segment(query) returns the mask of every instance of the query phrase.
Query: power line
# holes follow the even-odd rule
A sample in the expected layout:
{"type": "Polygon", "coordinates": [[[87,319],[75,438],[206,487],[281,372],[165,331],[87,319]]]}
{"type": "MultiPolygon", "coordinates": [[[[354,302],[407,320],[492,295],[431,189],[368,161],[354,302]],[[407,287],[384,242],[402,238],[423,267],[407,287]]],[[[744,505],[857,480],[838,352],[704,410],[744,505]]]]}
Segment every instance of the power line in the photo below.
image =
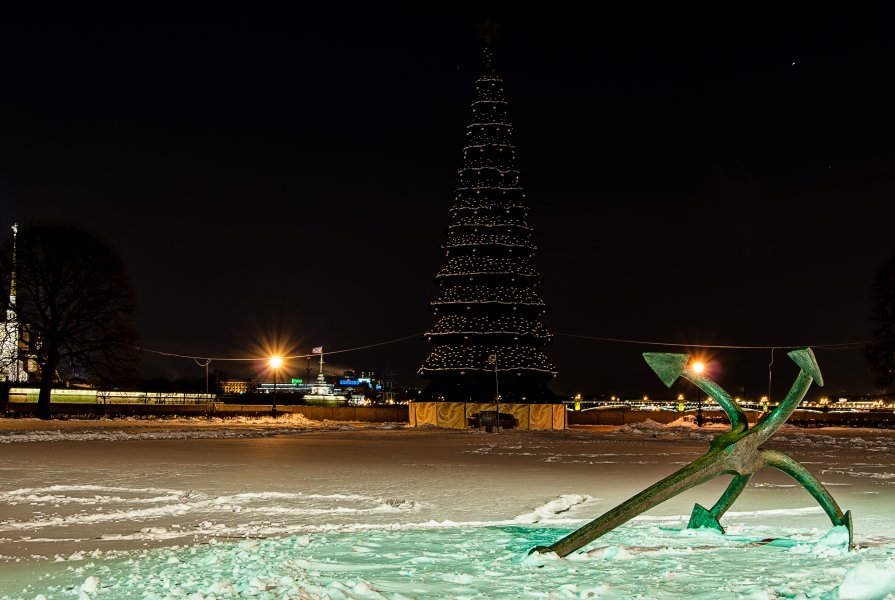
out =
{"type": "Polygon", "coordinates": [[[809,347],[823,349],[837,349],[841,350],[856,349],[867,344],[866,341],[847,342],[826,344],[776,345],[717,345],[639,340],[590,336],[576,334],[556,333],[556,336],[575,338],[616,343],[625,343],[639,345],[646,345],[676,347],[706,348],[717,349],[792,349],[809,347]]]}
{"type": "Polygon", "coordinates": [[[136,346],[135,348],[140,351],[168,357],[190,359],[196,361],[264,361],[268,359],[265,357],[244,358],[224,357],[212,357],[180,354],[176,353],[162,351],[136,346]]]}
{"type": "MultiPolygon", "coordinates": [[[[344,353],[362,350],[370,348],[382,346],[407,340],[413,338],[421,338],[424,334],[424,332],[403,337],[363,346],[339,350],[326,352],[327,355],[344,353]]],[[[284,359],[301,358],[306,358],[313,355],[299,355],[297,356],[292,356],[284,357],[284,359]]]]}
{"type": "MultiPolygon", "coordinates": [[[[763,350],[804,348],[809,347],[817,349],[836,350],[853,350],[864,346],[869,342],[863,341],[817,344],[783,345],[741,345],[719,344],[702,344],[603,337],[564,333],[555,333],[556,336],[590,340],[595,341],[641,345],[692,348],[723,349],[759,349],[763,350]]],[[[189,355],[152,349],[136,346],[136,350],[162,356],[194,360],[201,367],[213,361],[248,362],[268,361],[268,357],[221,357],[189,355]]],[[[329,355],[353,352],[383,346],[404,341],[409,339],[422,337],[425,333],[417,333],[406,336],[360,346],[325,352],[329,355]]],[[[315,354],[301,354],[282,357],[286,359],[299,359],[314,358],[315,354]]]]}
{"type": "MultiPolygon", "coordinates": [[[[192,360],[201,366],[205,366],[212,361],[235,361],[250,362],[267,361],[269,357],[214,357],[194,355],[189,355],[163,351],[136,346],[135,348],[140,351],[168,357],[188,359],[192,360]]],[[[326,352],[327,355],[344,353],[358,351],[371,348],[384,346],[414,338],[421,338],[425,333],[417,333],[411,335],[366,345],[326,352]]],[[[316,354],[303,354],[282,357],[285,360],[289,359],[312,358],[316,354]]]]}

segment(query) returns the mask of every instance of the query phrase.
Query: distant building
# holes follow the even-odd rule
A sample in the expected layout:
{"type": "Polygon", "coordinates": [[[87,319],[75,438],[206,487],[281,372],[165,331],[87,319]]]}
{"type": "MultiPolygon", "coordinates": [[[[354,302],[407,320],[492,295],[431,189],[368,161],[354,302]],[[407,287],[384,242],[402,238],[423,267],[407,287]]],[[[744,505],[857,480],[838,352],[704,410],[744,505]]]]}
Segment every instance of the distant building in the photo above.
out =
{"type": "Polygon", "coordinates": [[[225,394],[246,394],[249,390],[250,385],[249,381],[241,379],[227,379],[219,382],[221,392],[225,394]]]}

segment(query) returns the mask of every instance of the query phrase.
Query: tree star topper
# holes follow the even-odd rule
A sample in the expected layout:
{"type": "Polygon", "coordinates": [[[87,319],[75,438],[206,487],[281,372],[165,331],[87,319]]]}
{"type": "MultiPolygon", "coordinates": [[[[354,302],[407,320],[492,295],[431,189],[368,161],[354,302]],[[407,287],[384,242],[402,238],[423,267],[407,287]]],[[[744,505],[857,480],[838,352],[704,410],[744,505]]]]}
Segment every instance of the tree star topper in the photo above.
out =
{"type": "Polygon", "coordinates": [[[483,40],[486,46],[490,47],[494,41],[500,39],[500,34],[499,32],[500,24],[493,22],[490,18],[486,18],[484,21],[476,24],[478,30],[477,39],[483,40]]]}

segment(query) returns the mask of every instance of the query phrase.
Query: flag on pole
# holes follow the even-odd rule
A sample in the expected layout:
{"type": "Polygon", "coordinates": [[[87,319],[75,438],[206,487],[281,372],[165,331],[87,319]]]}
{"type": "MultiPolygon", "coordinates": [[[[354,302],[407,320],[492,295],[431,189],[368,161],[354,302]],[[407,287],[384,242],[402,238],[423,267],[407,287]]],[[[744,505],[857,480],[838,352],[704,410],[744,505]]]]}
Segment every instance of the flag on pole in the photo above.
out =
{"type": "Polygon", "coordinates": [[[321,346],[317,347],[315,347],[312,349],[312,353],[315,354],[322,354],[323,352],[323,347],[321,346]]]}

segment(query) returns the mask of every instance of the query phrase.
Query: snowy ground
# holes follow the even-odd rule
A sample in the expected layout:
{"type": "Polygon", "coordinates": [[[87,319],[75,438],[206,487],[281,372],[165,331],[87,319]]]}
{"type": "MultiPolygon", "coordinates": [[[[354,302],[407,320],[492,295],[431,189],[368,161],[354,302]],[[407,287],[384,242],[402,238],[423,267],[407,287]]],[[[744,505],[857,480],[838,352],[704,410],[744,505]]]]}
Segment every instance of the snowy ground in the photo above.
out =
{"type": "Polygon", "coordinates": [[[825,483],[843,508],[854,512],[856,551],[847,552],[841,535],[808,494],[783,474],[761,470],[722,521],[728,534],[685,528],[694,501],[710,506],[723,491],[727,477],[702,485],[648,512],[565,559],[528,554],[529,548],[554,541],[702,454],[718,430],[648,424],[618,428],[578,428],[562,432],[412,430],[399,425],[321,424],[297,416],[289,419],[140,421],[0,421],[0,598],[691,598],[895,598],[895,431],[785,428],[767,444],[799,459],[825,483]]]}

